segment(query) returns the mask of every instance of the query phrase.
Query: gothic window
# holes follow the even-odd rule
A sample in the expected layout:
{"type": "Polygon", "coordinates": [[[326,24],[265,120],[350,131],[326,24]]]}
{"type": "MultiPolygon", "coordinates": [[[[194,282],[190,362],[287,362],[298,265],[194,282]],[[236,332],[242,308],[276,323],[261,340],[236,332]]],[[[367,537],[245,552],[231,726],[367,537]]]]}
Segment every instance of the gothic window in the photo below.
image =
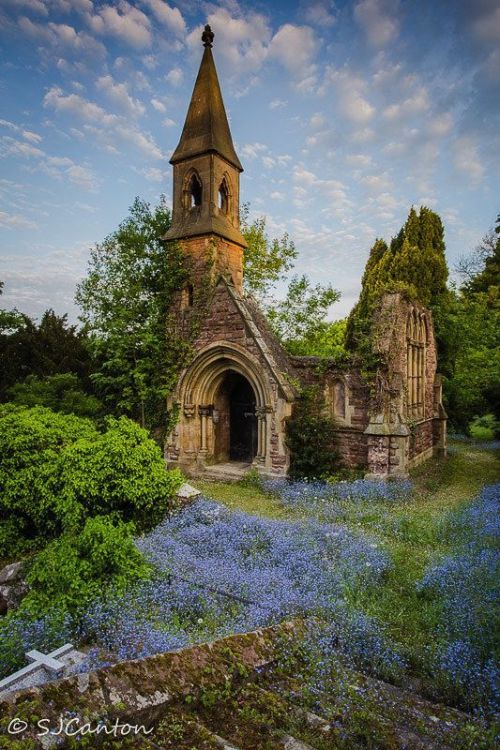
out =
{"type": "Polygon", "coordinates": [[[347,411],[346,406],[346,387],[344,381],[340,378],[333,381],[330,385],[328,399],[330,406],[330,410],[331,416],[335,419],[345,420],[347,411]]]}
{"type": "Polygon", "coordinates": [[[219,211],[225,214],[229,213],[229,192],[227,182],[225,176],[220,185],[218,193],[218,205],[219,211]]]}
{"type": "Polygon", "coordinates": [[[414,419],[423,419],[425,415],[425,361],[427,337],[425,314],[419,314],[416,310],[412,310],[408,317],[407,326],[407,409],[408,417],[414,419]]]}
{"type": "Polygon", "coordinates": [[[192,284],[188,284],[182,291],[181,308],[184,310],[188,308],[193,307],[194,303],[194,288],[192,284]]]}
{"type": "Polygon", "coordinates": [[[194,207],[201,206],[202,200],[202,184],[197,172],[192,172],[190,176],[187,179],[185,185],[183,202],[185,207],[190,209],[194,207]]]}

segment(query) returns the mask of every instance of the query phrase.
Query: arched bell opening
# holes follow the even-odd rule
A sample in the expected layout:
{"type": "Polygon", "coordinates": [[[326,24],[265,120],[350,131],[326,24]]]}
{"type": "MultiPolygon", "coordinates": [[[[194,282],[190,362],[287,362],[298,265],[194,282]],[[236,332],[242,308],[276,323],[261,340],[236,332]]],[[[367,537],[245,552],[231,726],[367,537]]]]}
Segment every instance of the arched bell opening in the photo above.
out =
{"type": "Polygon", "coordinates": [[[256,413],[256,396],[252,386],[246,377],[235,371],[229,370],[224,375],[215,394],[212,417],[214,425],[214,457],[217,462],[232,461],[251,463],[257,454],[258,446],[258,427],[256,413]]]}

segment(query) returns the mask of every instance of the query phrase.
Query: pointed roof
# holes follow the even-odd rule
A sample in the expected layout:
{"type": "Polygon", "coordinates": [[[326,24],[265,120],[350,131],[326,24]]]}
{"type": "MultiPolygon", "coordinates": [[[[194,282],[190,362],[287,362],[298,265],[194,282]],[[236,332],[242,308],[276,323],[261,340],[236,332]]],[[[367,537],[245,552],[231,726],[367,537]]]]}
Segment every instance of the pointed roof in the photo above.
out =
{"type": "Polygon", "coordinates": [[[213,39],[213,34],[209,27],[205,27],[203,38],[205,48],[182,133],[179,143],[171,158],[169,163],[174,164],[187,158],[209,152],[216,152],[239,170],[244,171],[235,151],[230,131],[211,48],[213,39]]]}

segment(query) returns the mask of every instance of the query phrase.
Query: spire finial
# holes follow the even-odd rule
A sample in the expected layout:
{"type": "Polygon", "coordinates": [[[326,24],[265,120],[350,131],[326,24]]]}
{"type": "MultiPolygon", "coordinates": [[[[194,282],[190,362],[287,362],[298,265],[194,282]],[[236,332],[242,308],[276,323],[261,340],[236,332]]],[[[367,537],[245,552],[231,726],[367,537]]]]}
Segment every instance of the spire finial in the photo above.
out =
{"type": "Polygon", "coordinates": [[[213,33],[209,24],[206,24],[201,38],[203,43],[204,47],[208,47],[211,48],[213,44],[214,37],[214,33],[213,33]]]}

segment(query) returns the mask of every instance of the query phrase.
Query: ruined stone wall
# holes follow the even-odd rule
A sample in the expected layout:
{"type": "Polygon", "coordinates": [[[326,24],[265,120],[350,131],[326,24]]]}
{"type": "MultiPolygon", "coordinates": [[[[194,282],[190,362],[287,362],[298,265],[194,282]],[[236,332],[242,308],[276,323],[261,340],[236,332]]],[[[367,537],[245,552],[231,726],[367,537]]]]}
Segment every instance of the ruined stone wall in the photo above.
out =
{"type": "MultiPolygon", "coordinates": [[[[196,300],[192,310],[184,309],[184,328],[189,327],[191,316],[198,316],[200,320],[199,329],[193,343],[194,361],[196,361],[196,353],[205,351],[210,346],[221,346],[220,363],[225,363],[225,356],[222,350],[232,346],[255,363],[266,393],[266,404],[258,409],[259,428],[265,442],[260,460],[263,467],[273,473],[285,474],[288,466],[288,456],[285,444],[285,423],[291,412],[291,399],[285,397],[280,386],[277,369],[269,366],[269,359],[262,353],[269,349],[256,325],[252,312],[237,292],[230,292],[227,285],[221,281],[205,297],[202,310],[196,300]]],[[[194,463],[198,458],[201,435],[200,415],[195,410],[191,411],[181,404],[181,419],[167,450],[168,462],[194,463]]],[[[216,432],[210,412],[206,420],[207,442],[206,463],[212,463],[225,458],[217,455],[216,432]]],[[[252,379],[244,366],[240,373],[252,383],[252,379]]],[[[231,362],[228,357],[226,368],[231,370],[231,362]]]]}
{"type": "Polygon", "coordinates": [[[327,363],[318,357],[290,357],[303,385],[318,387],[318,398],[322,401],[325,413],[334,421],[337,428],[335,445],[331,447],[338,452],[340,461],[345,467],[352,468],[367,467],[367,440],[364,432],[368,424],[369,392],[358,370],[354,367],[348,368],[340,367],[333,362],[327,363]]]}

